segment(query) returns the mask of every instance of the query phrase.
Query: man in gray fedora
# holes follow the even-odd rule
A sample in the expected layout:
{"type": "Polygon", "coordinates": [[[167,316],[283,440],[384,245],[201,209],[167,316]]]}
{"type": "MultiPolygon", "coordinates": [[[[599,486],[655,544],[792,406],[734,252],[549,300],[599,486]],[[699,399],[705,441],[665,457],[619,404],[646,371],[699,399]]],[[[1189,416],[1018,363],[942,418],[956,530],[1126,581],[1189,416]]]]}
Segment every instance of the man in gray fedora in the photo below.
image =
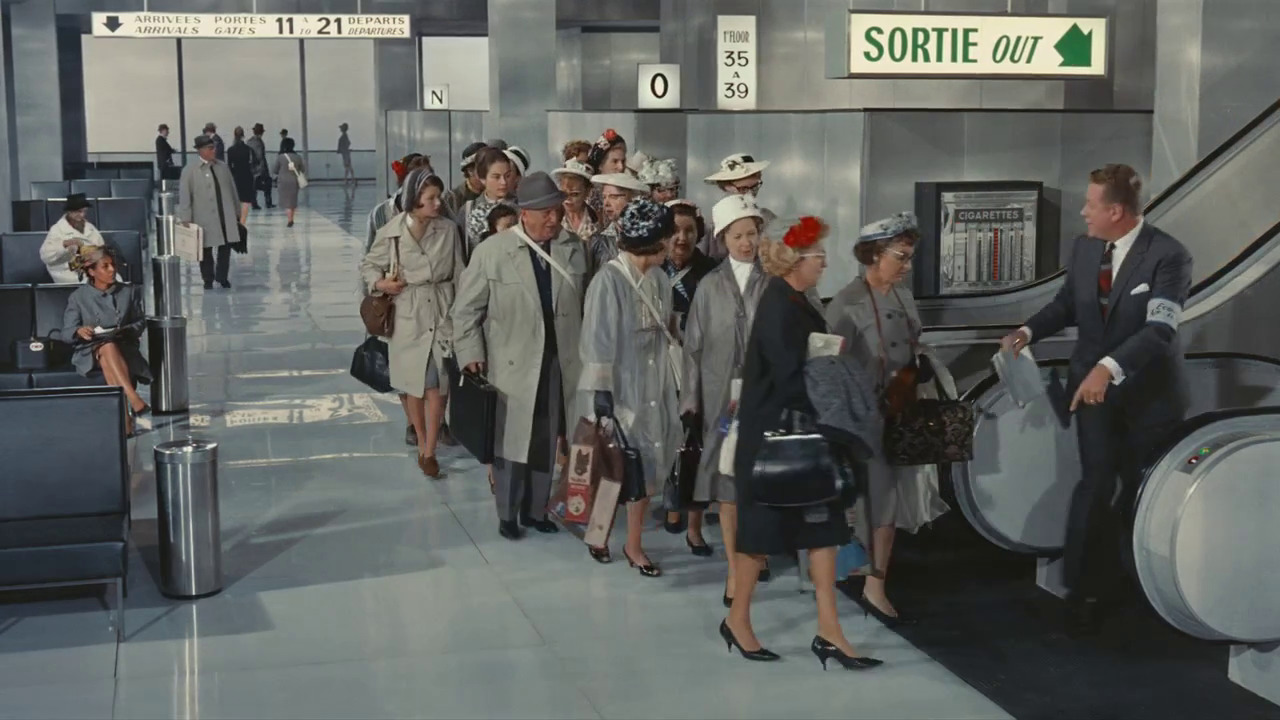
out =
{"type": "Polygon", "coordinates": [[[200,135],[193,141],[199,159],[184,166],[180,179],[177,221],[185,225],[197,225],[203,229],[203,254],[200,267],[205,290],[212,289],[215,280],[225,289],[230,289],[229,272],[231,245],[239,241],[237,213],[239,202],[233,179],[228,166],[215,158],[216,145],[208,135],[200,135]]]}
{"type": "Polygon", "coordinates": [[[495,491],[500,535],[514,541],[522,535],[520,524],[548,534],[558,529],[547,517],[547,507],[560,440],[565,434],[565,410],[570,408],[581,370],[578,350],[589,260],[581,241],[562,229],[564,195],[545,172],[533,172],[520,183],[516,199],[520,214],[519,223],[479,244],[459,280],[452,313],[455,352],[459,366],[485,375],[498,392],[495,438],[495,491]]]}

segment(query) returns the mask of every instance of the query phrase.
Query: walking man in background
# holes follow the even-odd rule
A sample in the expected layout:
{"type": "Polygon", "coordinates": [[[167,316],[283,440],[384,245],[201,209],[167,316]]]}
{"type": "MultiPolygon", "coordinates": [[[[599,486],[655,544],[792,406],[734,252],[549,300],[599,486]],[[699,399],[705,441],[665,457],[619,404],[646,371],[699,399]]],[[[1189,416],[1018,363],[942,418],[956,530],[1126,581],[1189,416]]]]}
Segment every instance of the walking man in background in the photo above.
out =
{"type": "Polygon", "coordinates": [[[213,141],[215,149],[215,156],[217,160],[225,162],[225,144],[223,140],[217,133],[216,123],[208,122],[204,128],[204,135],[213,141]]]}
{"type": "Polygon", "coordinates": [[[252,136],[246,142],[253,154],[253,169],[255,188],[255,192],[252,199],[252,209],[261,209],[257,201],[257,190],[261,190],[265,198],[265,205],[269,209],[274,207],[271,194],[272,182],[266,158],[266,151],[263,136],[265,129],[261,123],[255,123],[252,129],[252,136]]]}
{"type": "Polygon", "coordinates": [[[166,169],[174,167],[173,158],[175,151],[169,143],[167,139],[170,131],[168,125],[163,123],[158,126],[158,135],[155,141],[156,162],[160,179],[163,180],[166,176],[166,169]]]}
{"type": "Polygon", "coordinates": [[[1002,348],[1013,352],[1074,325],[1079,331],[1069,367],[1070,412],[1075,413],[1082,477],[1072,496],[1064,554],[1064,582],[1068,589],[1067,628],[1073,635],[1098,633],[1107,591],[1119,585],[1123,512],[1132,505],[1143,458],[1185,412],[1188,398],[1178,328],[1191,283],[1192,258],[1180,242],[1142,219],[1141,208],[1142,179],[1132,167],[1114,163],[1091,173],[1083,214],[1089,237],[1076,240],[1064,284],[1054,299],[1017,331],[1002,339],[1002,348]]]}
{"type": "Polygon", "coordinates": [[[200,267],[205,290],[212,289],[215,280],[225,289],[230,289],[229,272],[231,244],[239,241],[236,211],[237,195],[232,175],[227,165],[216,158],[214,141],[206,135],[197,138],[194,145],[200,161],[187,164],[181,174],[177,220],[185,225],[196,225],[203,229],[203,254],[200,267]]]}
{"type": "Polygon", "coordinates": [[[352,164],[351,153],[351,142],[348,135],[349,126],[345,122],[339,125],[340,135],[337,147],[337,152],[341,159],[343,164],[344,184],[356,185],[356,178],[352,164]]]}

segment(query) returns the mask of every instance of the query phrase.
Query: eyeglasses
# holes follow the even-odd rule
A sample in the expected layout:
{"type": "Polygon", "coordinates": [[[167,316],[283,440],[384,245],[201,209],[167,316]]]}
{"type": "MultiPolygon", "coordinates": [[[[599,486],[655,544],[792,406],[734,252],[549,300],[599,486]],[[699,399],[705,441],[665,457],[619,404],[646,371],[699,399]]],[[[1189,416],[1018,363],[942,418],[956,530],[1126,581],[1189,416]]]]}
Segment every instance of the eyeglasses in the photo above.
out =
{"type": "Polygon", "coordinates": [[[730,186],[735,193],[740,194],[756,194],[763,185],[763,180],[759,180],[751,184],[747,185],[730,184],[730,186]]]}
{"type": "Polygon", "coordinates": [[[900,262],[907,263],[912,262],[915,256],[915,252],[908,253],[900,250],[892,249],[888,249],[887,252],[897,258],[900,262]]]}
{"type": "Polygon", "coordinates": [[[817,257],[824,258],[828,255],[823,251],[815,251],[813,252],[803,252],[798,254],[799,259],[800,258],[817,257]]]}

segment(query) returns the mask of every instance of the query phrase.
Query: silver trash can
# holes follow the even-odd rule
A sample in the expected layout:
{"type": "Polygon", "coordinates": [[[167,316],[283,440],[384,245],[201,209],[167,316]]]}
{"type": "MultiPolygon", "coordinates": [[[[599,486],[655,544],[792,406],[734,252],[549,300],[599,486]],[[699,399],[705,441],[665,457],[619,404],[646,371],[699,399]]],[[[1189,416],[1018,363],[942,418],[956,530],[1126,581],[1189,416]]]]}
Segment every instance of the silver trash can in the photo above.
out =
{"type": "Polygon", "coordinates": [[[148,317],[147,322],[149,357],[152,374],[151,401],[153,411],[158,414],[181,413],[189,410],[186,336],[186,319],[182,317],[148,317]]]}
{"type": "Polygon", "coordinates": [[[181,308],[181,280],[180,276],[181,268],[180,258],[174,255],[163,255],[152,258],[152,279],[155,304],[155,316],[160,317],[177,317],[182,315],[181,308]]]}
{"type": "Polygon", "coordinates": [[[184,440],[158,444],[154,449],[160,565],[160,589],[165,596],[181,598],[197,598],[214,594],[222,590],[221,549],[217,470],[217,444],[209,441],[184,440]]]}

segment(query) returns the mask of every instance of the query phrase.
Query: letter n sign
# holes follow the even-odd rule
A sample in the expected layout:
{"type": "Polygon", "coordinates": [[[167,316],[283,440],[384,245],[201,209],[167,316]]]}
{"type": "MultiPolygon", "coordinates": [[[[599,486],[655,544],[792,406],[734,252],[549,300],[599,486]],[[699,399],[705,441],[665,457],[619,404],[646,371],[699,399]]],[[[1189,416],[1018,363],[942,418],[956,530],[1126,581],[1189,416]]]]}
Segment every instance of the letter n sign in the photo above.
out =
{"type": "Polygon", "coordinates": [[[449,85],[432,85],[423,87],[423,105],[424,109],[433,110],[448,110],[450,107],[449,96],[449,85]]]}

